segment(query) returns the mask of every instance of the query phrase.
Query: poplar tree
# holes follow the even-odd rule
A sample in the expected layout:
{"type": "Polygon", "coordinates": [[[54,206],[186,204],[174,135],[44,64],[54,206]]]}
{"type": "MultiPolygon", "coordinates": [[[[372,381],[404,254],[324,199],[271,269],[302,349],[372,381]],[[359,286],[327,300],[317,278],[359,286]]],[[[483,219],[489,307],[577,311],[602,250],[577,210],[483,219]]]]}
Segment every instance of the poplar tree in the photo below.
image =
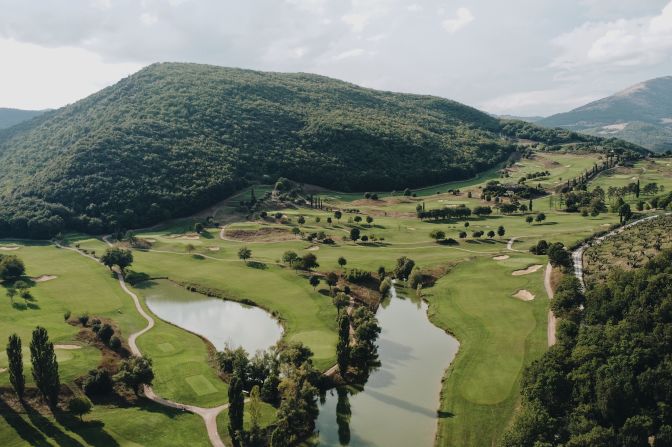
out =
{"type": "Polygon", "coordinates": [[[349,347],[350,319],[347,312],[342,312],[339,318],[339,339],[337,345],[337,358],[339,370],[342,377],[345,377],[349,364],[350,349],[349,347]]]}
{"type": "Polygon", "coordinates": [[[38,326],[33,332],[30,347],[32,367],[32,375],[37,387],[45,399],[52,408],[56,406],[60,387],[60,383],[57,360],[53,345],[49,340],[48,334],[45,328],[38,326]]]}
{"type": "Polygon", "coordinates": [[[16,334],[12,334],[9,338],[6,350],[8,361],[8,367],[10,382],[20,400],[23,399],[25,388],[25,379],[23,369],[23,359],[21,339],[16,334]]]}
{"type": "Polygon", "coordinates": [[[229,403],[229,423],[228,430],[233,443],[236,446],[240,445],[240,437],[243,431],[244,405],[243,386],[242,382],[237,373],[233,375],[233,376],[229,385],[228,395],[229,403]]]}

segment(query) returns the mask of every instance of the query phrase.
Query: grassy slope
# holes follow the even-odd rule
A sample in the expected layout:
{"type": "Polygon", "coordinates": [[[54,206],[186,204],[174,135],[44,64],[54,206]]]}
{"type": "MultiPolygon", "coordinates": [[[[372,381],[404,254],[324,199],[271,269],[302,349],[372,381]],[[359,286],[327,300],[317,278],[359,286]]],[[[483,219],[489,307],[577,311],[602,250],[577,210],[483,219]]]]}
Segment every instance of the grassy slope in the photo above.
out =
{"type": "Polygon", "coordinates": [[[432,322],[454,334],[460,342],[460,350],[443,383],[440,420],[437,441],[437,445],[455,445],[488,446],[496,443],[510,419],[518,397],[518,384],[523,367],[543,353],[546,347],[546,312],[548,301],[543,289],[542,270],[529,275],[513,277],[511,271],[533,264],[545,263],[545,259],[518,255],[506,261],[495,261],[489,258],[481,258],[460,264],[428,292],[427,298],[430,303],[429,315],[432,322]],[[510,296],[520,289],[530,290],[536,297],[532,302],[522,302],[510,296]]]}
{"type": "MultiPolygon", "coordinates": [[[[13,309],[3,291],[0,303],[0,340],[4,341],[14,331],[22,337],[25,352],[24,360],[29,363],[28,347],[31,332],[37,324],[46,327],[54,343],[73,343],[77,329],[63,322],[63,312],[70,309],[74,315],[87,312],[91,315],[110,317],[119,324],[125,337],[143,327],[144,321],[135,310],[129,297],[122,292],[117,283],[103,267],[75,253],[47,245],[23,245],[15,253],[25,261],[30,276],[49,274],[58,276],[56,280],[40,283],[30,290],[36,298],[33,303],[36,307],[26,310],[13,309]]],[[[116,408],[98,404],[87,418],[90,422],[83,425],[60,416],[58,421],[31,413],[17,414],[0,403],[0,438],[7,446],[32,445],[176,445],[209,445],[203,424],[198,416],[174,412],[145,401],[140,408],[116,408]]],[[[100,352],[92,346],[73,351],[57,351],[61,381],[69,382],[97,365],[100,360],[100,352]]],[[[174,327],[164,328],[163,336],[185,340],[184,332],[174,327]]],[[[0,373],[0,386],[8,386],[8,373],[0,373]]],[[[28,386],[32,386],[28,363],[25,370],[28,386]]],[[[160,362],[156,365],[158,378],[164,372],[160,362]]],[[[6,367],[5,355],[0,357],[0,367],[6,367]]],[[[2,241],[5,246],[10,241],[2,241]]],[[[93,246],[99,243],[89,242],[93,246]]]]}

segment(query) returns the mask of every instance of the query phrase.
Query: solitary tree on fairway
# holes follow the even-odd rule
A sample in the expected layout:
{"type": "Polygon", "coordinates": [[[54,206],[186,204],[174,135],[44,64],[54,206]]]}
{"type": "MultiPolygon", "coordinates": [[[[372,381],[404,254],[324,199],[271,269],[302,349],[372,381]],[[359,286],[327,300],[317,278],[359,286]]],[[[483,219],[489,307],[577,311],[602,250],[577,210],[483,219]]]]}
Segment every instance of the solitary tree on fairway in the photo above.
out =
{"type": "Polygon", "coordinates": [[[133,261],[133,256],[130,250],[121,249],[116,247],[112,247],[107,249],[101,258],[101,262],[106,266],[111,269],[116,265],[120,270],[123,275],[125,269],[131,265],[133,261]]]}
{"type": "Polygon", "coordinates": [[[286,263],[291,267],[294,267],[298,262],[300,258],[296,252],[292,251],[287,251],[283,254],[282,260],[286,263]]]}
{"type": "Polygon", "coordinates": [[[319,263],[317,261],[317,257],[312,253],[308,253],[303,256],[301,260],[302,268],[309,271],[314,268],[315,268],[319,267],[319,263]]]}
{"type": "Polygon", "coordinates": [[[546,215],[543,213],[538,213],[535,218],[535,221],[540,223],[546,219],[546,215]]]}
{"type": "Polygon", "coordinates": [[[300,216],[299,216],[297,220],[298,224],[302,225],[305,224],[306,221],[304,216],[302,215],[300,216]]]}
{"type": "Polygon", "coordinates": [[[12,334],[9,338],[6,351],[8,362],[8,367],[10,382],[20,400],[24,399],[23,398],[25,387],[25,379],[23,371],[23,359],[21,339],[16,334],[12,334]]]}
{"type": "Polygon", "coordinates": [[[316,275],[312,275],[309,277],[309,281],[311,285],[314,289],[314,291],[319,284],[320,282],[320,277],[316,275]]]}
{"type": "Polygon", "coordinates": [[[337,263],[338,261],[339,266],[342,268],[347,264],[347,260],[342,255],[340,258],[339,256],[337,263]]]}
{"type": "Polygon", "coordinates": [[[240,437],[243,431],[244,409],[243,382],[236,372],[233,376],[229,385],[228,395],[229,403],[229,423],[228,430],[233,443],[236,446],[240,445],[240,437]]]}
{"type": "Polygon", "coordinates": [[[493,230],[489,230],[491,231],[488,231],[487,235],[489,239],[493,239],[495,235],[495,232],[493,230]]]}
{"type": "Polygon", "coordinates": [[[91,410],[92,406],[91,402],[87,399],[83,397],[73,397],[68,403],[68,409],[70,412],[79,416],[81,422],[83,422],[83,415],[88,414],[91,410]]]}
{"type": "Polygon", "coordinates": [[[357,228],[352,228],[350,231],[350,239],[354,241],[357,241],[360,237],[360,230],[357,228]]]}
{"type": "Polygon", "coordinates": [[[499,237],[503,237],[505,234],[505,230],[504,226],[499,226],[497,230],[497,233],[499,237]]]}
{"type": "Polygon", "coordinates": [[[534,221],[534,217],[530,215],[527,215],[525,219],[526,223],[530,224],[534,221]]]}
{"type": "Polygon", "coordinates": [[[337,210],[337,211],[334,212],[334,216],[340,223],[340,220],[342,216],[342,212],[337,210]]]}
{"type": "Polygon", "coordinates": [[[53,345],[49,340],[47,330],[39,326],[33,332],[30,346],[32,369],[32,376],[37,387],[50,406],[53,408],[57,405],[60,383],[57,360],[53,345]]]}
{"type": "Polygon", "coordinates": [[[367,224],[371,225],[371,224],[374,220],[371,216],[367,216],[366,219],[367,224]]]}
{"type": "Polygon", "coordinates": [[[238,254],[239,259],[243,260],[247,265],[247,260],[251,257],[252,253],[252,252],[248,247],[243,247],[239,249],[238,254]]]}

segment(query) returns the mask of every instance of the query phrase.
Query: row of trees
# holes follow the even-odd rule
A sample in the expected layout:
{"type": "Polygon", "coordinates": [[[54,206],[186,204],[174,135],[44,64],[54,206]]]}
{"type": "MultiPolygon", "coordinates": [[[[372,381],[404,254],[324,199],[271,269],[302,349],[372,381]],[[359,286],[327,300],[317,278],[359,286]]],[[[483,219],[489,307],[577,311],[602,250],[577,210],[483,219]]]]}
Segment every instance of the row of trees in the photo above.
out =
{"type": "MultiPolygon", "coordinates": [[[[53,344],[49,339],[46,328],[38,326],[33,332],[30,347],[32,371],[32,376],[35,383],[42,396],[51,408],[56,407],[60,390],[60,381],[58,364],[53,344]]],[[[9,338],[6,350],[8,362],[8,367],[10,382],[20,400],[23,400],[25,391],[25,378],[23,370],[23,363],[22,342],[18,335],[12,334],[9,338]]]]}

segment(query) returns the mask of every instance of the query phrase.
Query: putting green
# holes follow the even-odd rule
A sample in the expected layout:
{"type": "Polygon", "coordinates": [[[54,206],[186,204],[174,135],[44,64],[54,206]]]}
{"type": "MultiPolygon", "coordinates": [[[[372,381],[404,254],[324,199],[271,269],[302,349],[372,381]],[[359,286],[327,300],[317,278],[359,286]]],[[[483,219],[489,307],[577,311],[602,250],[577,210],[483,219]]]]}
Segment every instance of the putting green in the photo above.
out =
{"type": "Polygon", "coordinates": [[[185,380],[191,387],[197,395],[201,396],[209,394],[216,393],[217,389],[202,375],[197,375],[185,378],[185,380]]]}

